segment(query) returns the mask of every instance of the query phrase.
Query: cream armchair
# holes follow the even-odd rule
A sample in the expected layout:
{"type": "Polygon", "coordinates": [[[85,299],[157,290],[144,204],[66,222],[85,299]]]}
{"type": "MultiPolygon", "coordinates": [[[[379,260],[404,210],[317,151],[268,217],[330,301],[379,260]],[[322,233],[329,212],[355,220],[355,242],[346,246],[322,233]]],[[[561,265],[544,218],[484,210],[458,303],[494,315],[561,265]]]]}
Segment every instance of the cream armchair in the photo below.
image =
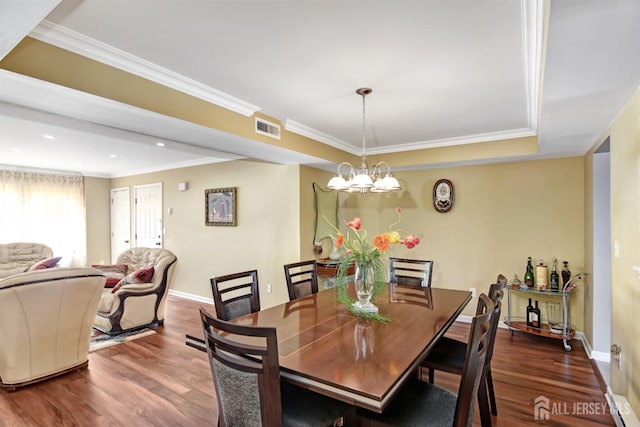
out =
{"type": "Polygon", "coordinates": [[[60,375],[74,369],[87,366],[90,336],[99,301],[106,279],[99,271],[92,269],[77,269],[55,268],[54,269],[38,270],[17,274],[0,281],[0,385],[14,391],[18,387],[60,375]]]}
{"type": "Polygon", "coordinates": [[[116,264],[126,264],[128,275],[149,266],[154,266],[153,278],[148,282],[124,284],[118,288],[111,289],[107,288],[103,291],[95,321],[94,328],[109,334],[117,334],[127,330],[136,329],[144,327],[162,325],[164,320],[165,305],[174,269],[177,259],[173,253],[165,249],[157,248],[131,248],[118,256],[116,264]]]}

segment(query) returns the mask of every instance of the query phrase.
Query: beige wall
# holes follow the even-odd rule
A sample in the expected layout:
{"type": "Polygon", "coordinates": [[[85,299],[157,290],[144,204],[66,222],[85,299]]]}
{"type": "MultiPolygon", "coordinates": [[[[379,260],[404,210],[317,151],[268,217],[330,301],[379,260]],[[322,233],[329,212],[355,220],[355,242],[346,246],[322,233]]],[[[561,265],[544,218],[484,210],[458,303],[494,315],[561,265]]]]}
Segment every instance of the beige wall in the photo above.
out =
{"type": "MultiPolygon", "coordinates": [[[[420,237],[421,244],[411,251],[399,245],[394,246],[394,255],[435,260],[432,286],[466,290],[474,286],[480,292],[486,291],[499,273],[505,274],[511,281],[515,273],[523,279],[527,256],[550,262],[553,255],[560,260],[568,260],[573,273],[584,271],[584,167],[581,157],[425,170],[395,173],[403,187],[402,192],[382,195],[341,194],[340,218],[348,220],[357,215],[363,218],[363,227],[373,234],[387,230],[388,225],[395,221],[395,206],[403,207],[401,228],[420,237]],[[455,189],[455,205],[449,213],[437,213],[432,204],[432,191],[434,183],[441,178],[447,178],[453,182],[455,189]]],[[[578,330],[583,329],[583,289],[579,288],[571,302],[572,320],[578,330]]],[[[470,315],[474,313],[475,299],[463,313],[470,315]]],[[[514,304],[521,313],[526,303],[514,304]]]]}
{"type": "Polygon", "coordinates": [[[109,263],[111,258],[110,251],[110,198],[111,180],[102,178],[86,177],[84,179],[86,214],[86,223],[87,235],[86,239],[87,249],[87,265],[102,263],[109,263]]]}
{"type": "Polygon", "coordinates": [[[300,260],[300,217],[299,213],[300,183],[298,166],[283,166],[251,161],[234,161],[114,179],[111,183],[112,188],[131,186],[133,196],[133,186],[158,182],[162,182],[164,190],[164,224],[167,231],[164,237],[164,247],[177,255],[178,261],[172,286],[173,290],[212,299],[209,277],[253,269],[257,269],[259,273],[261,304],[264,308],[287,301],[288,297],[284,281],[283,264],[300,260]],[[204,189],[237,187],[237,227],[205,226],[204,189]],[[178,182],[188,181],[188,192],[178,192],[178,182]],[[266,292],[267,284],[273,284],[273,293],[266,292]],[[173,214],[167,215],[170,207],[173,214]]]}
{"type": "Polygon", "coordinates": [[[613,122],[610,131],[611,186],[611,225],[612,241],[619,241],[620,253],[618,258],[613,257],[611,261],[612,287],[612,342],[621,345],[623,353],[622,372],[615,369],[612,361],[611,378],[611,387],[614,393],[626,395],[636,414],[640,414],[640,340],[640,324],[637,320],[640,309],[640,288],[638,279],[633,269],[633,265],[640,265],[640,95],[640,90],[633,97],[613,122]]]}
{"type": "MultiPolygon", "coordinates": [[[[339,218],[346,221],[355,215],[363,217],[365,227],[372,233],[383,231],[396,220],[394,207],[399,206],[403,208],[401,230],[418,235],[423,242],[411,251],[401,246],[394,246],[394,255],[434,259],[433,286],[467,290],[473,286],[482,293],[500,272],[511,279],[515,273],[522,279],[527,255],[550,262],[552,256],[569,260],[573,273],[585,271],[584,246],[584,166],[582,158],[559,159],[401,172],[397,174],[404,188],[403,192],[380,195],[340,194],[339,218]],[[453,180],[457,202],[450,213],[437,213],[432,206],[432,188],[435,181],[443,177],[453,180]]],[[[180,260],[172,289],[211,298],[209,279],[213,274],[223,274],[255,268],[259,270],[263,308],[286,301],[282,269],[282,264],[315,257],[312,250],[314,216],[312,182],[325,185],[332,174],[308,167],[282,166],[250,161],[237,161],[115,179],[111,181],[111,188],[163,182],[165,224],[167,231],[163,245],[176,253],[180,260]],[[238,227],[208,227],[204,225],[204,189],[238,186],[238,227]],[[189,181],[189,191],[177,191],[177,182],[189,181]],[[266,283],[273,284],[273,294],[266,293],[266,283]],[[174,214],[166,215],[171,206],[174,214]]],[[[579,288],[572,300],[572,320],[578,330],[584,330],[583,288],[579,288]]],[[[525,304],[520,302],[514,306],[520,314],[525,304]]],[[[475,301],[464,311],[472,315],[475,301]]],[[[108,254],[108,236],[104,253],[108,254]]]]}

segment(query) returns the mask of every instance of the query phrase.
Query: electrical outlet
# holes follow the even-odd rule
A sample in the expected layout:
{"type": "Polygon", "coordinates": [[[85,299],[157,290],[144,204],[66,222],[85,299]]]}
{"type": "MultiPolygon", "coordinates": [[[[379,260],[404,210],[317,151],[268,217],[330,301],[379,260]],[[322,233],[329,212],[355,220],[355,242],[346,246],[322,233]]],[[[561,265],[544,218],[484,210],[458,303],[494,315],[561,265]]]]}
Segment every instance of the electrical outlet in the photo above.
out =
{"type": "Polygon", "coordinates": [[[267,293],[271,293],[272,291],[272,285],[269,283],[268,282],[266,289],[267,293]]]}
{"type": "Polygon", "coordinates": [[[476,288],[470,288],[471,294],[472,292],[472,297],[475,298],[476,296],[476,288]]]}

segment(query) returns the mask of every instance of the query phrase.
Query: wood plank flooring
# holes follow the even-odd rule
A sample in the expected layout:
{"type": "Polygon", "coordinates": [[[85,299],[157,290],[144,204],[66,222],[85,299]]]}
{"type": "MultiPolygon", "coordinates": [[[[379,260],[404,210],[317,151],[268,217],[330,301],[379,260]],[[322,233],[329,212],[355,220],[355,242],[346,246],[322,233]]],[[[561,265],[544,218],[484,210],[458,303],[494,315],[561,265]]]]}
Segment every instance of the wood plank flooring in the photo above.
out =
{"type": "MultiPolygon", "coordinates": [[[[12,394],[0,389],[0,427],[41,426],[189,426],[216,425],[218,412],[210,370],[205,354],[184,345],[184,333],[199,331],[198,308],[204,304],[169,296],[165,325],[157,330],[157,334],[91,353],[89,357],[89,367],[52,380],[20,389],[12,394]]],[[[604,395],[580,342],[572,341],[574,351],[565,353],[559,341],[542,339],[516,332],[513,337],[505,330],[499,330],[492,366],[499,414],[493,418],[493,426],[547,425],[564,426],[615,425],[609,414],[571,414],[576,410],[605,404],[604,395]],[[550,400],[550,410],[560,409],[570,414],[551,413],[549,421],[534,421],[534,399],[542,394],[550,400]]],[[[456,392],[459,377],[437,371],[435,383],[456,392]]],[[[447,335],[465,340],[470,325],[456,323],[447,335]]],[[[474,426],[481,425],[476,410],[474,426]]]]}

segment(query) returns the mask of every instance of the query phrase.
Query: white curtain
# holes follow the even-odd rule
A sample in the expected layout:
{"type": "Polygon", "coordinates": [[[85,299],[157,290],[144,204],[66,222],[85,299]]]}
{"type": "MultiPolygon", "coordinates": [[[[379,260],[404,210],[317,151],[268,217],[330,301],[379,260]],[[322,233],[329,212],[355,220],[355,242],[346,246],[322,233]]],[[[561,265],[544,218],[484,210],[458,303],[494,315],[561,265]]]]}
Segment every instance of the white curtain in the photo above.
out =
{"type": "Polygon", "coordinates": [[[21,242],[34,242],[46,244],[52,248],[55,256],[61,256],[60,266],[72,267],[84,266],[86,262],[86,219],[83,180],[83,176],[76,176],[9,170],[0,170],[0,243],[21,242]]]}

